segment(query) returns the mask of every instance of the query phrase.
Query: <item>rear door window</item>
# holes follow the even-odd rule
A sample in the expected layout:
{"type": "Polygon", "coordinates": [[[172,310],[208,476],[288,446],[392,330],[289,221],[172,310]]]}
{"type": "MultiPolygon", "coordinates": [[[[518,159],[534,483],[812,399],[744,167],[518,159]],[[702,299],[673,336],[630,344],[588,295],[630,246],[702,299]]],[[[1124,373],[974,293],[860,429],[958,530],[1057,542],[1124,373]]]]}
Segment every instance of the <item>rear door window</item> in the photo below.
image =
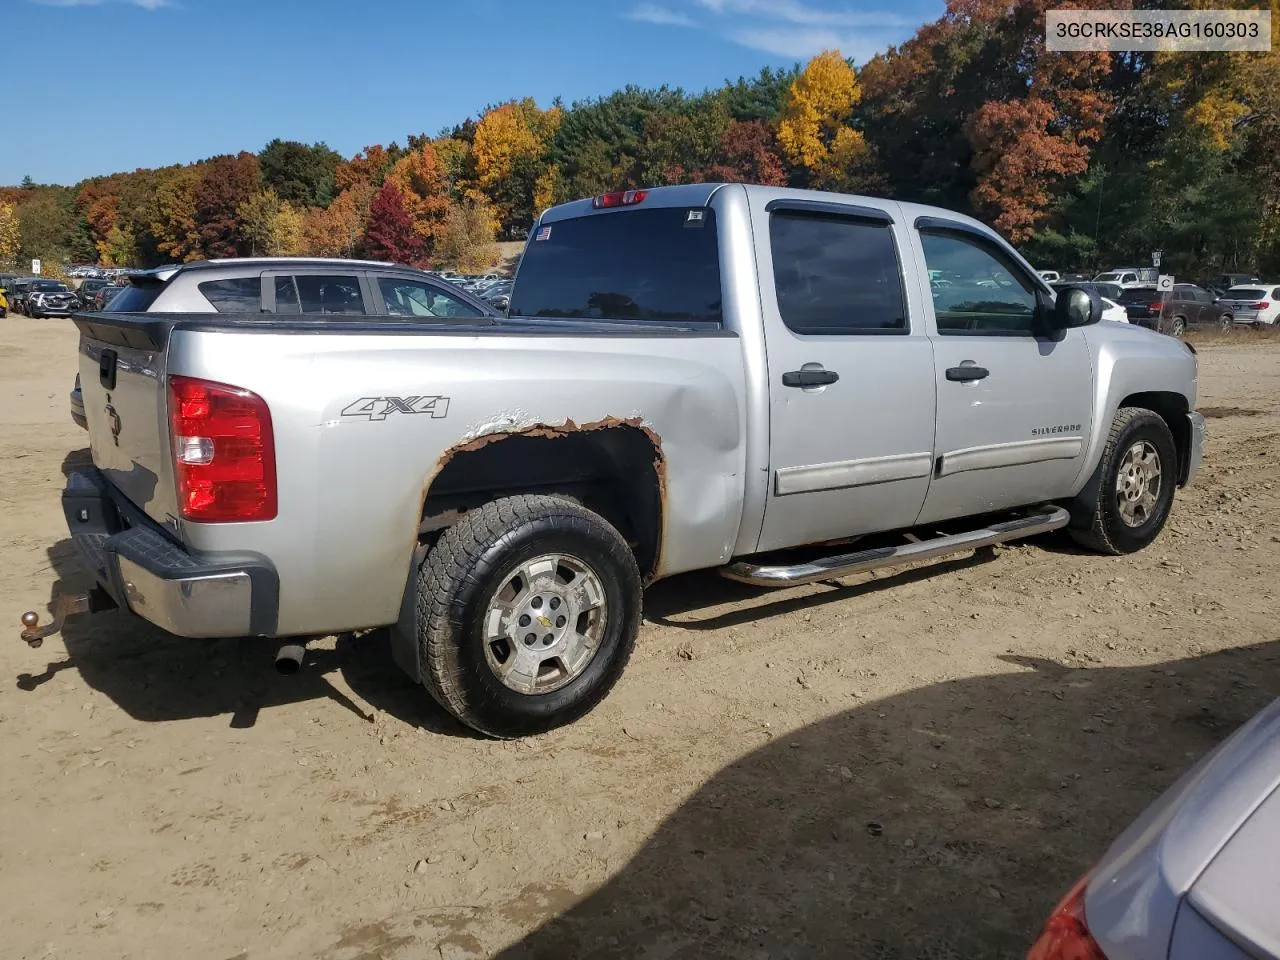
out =
{"type": "Polygon", "coordinates": [[[791,331],[803,335],[908,332],[900,266],[890,224],[847,217],[778,212],[770,216],[770,234],[775,285],[780,316],[791,331]]]}
{"type": "Polygon", "coordinates": [[[359,278],[353,275],[313,275],[301,274],[294,277],[302,314],[343,315],[362,315],[366,313],[359,278]]]}
{"type": "Polygon", "coordinates": [[[165,287],[161,281],[141,284],[132,283],[125,287],[110,300],[110,307],[113,312],[147,312],[165,287]]]}
{"type": "Polygon", "coordinates": [[[259,313],[261,309],[261,281],[258,276],[243,278],[236,278],[205,282],[198,285],[199,291],[214,307],[220,313],[259,313]]]}
{"type": "Polygon", "coordinates": [[[722,320],[721,284],[715,214],[710,208],[628,208],[539,225],[523,256],[514,287],[509,314],[514,317],[651,320],[678,323],[720,324],[722,320]]]}

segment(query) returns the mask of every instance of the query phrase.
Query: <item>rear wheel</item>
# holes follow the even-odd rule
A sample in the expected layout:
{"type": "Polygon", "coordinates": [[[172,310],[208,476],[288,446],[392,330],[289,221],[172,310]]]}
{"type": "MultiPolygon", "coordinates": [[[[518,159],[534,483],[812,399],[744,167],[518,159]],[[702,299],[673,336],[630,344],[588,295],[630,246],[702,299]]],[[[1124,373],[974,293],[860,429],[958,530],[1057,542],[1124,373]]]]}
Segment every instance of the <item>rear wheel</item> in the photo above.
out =
{"type": "Polygon", "coordinates": [[[1170,335],[1176,338],[1181,338],[1185,332],[1186,322],[1185,318],[1180,316],[1175,316],[1172,320],[1170,326],[1170,335]]]}
{"type": "Polygon", "coordinates": [[[463,723],[494,737],[518,737],[545,731],[580,718],[602,700],[621,675],[633,648],[640,621],[642,586],[635,560],[622,535],[600,516],[571,501],[550,496],[517,496],[502,499],[470,512],[443,534],[419,569],[416,623],[423,682],[436,700],[463,723]]]}
{"type": "Polygon", "coordinates": [[[1232,316],[1228,314],[1224,314],[1218,321],[1218,328],[1221,333],[1226,333],[1231,331],[1233,324],[1233,320],[1232,316]]]}
{"type": "Polygon", "coordinates": [[[1147,409],[1130,407],[1117,412],[1100,464],[1086,488],[1070,506],[1072,521],[1069,531],[1078,544],[1099,552],[1118,555],[1136,552],[1151,544],[1162,531],[1171,510],[1178,469],[1177,453],[1169,427],[1160,416],[1147,409]]]}

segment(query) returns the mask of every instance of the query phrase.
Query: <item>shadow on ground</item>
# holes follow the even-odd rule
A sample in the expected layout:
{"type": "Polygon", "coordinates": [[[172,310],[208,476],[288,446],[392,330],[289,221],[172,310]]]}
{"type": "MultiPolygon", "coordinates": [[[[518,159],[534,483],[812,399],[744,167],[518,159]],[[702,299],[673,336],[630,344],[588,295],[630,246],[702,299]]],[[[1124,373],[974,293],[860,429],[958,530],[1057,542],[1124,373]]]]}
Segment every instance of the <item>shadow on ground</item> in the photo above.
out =
{"type": "Polygon", "coordinates": [[[1009,656],[1007,674],[941,683],[857,708],[774,741],[719,772],[659,828],[634,858],[598,891],[499,955],[506,960],[569,958],[879,958],[1021,958],[1059,894],[1098,857],[1125,825],[1199,757],[1270,700],[1280,678],[1280,643],[1271,643],[1152,667],[1083,669],[1009,656]]]}

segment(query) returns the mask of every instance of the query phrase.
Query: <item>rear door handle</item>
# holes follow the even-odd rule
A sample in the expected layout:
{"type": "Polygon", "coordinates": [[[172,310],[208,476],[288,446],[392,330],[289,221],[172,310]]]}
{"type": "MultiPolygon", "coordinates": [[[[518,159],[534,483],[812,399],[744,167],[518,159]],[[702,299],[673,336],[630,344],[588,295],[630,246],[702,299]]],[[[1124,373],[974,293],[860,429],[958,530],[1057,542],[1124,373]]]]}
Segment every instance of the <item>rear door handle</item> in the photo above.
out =
{"type": "Polygon", "coordinates": [[[782,375],[782,382],[785,387],[804,388],[822,386],[833,384],[839,380],[839,374],[834,371],[822,369],[802,369],[802,370],[786,372],[782,375]]]}
{"type": "Polygon", "coordinates": [[[946,369],[946,377],[948,381],[959,382],[968,382],[981,380],[990,376],[987,368],[971,365],[965,365],[946,369]]]}

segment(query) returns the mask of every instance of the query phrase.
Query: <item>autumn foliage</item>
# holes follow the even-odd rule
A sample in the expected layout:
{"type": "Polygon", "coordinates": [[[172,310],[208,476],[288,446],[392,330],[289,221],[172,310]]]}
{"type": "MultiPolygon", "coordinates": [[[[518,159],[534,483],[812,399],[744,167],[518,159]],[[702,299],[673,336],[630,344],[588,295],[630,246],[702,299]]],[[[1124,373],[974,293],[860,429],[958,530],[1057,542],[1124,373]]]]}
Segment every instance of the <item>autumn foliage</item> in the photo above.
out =
{"type": "MultiPolygon", "coordinates": [[[[93,178],[69,188],[36,185],[0,188],[0,256],[138,265],[242,254],[370,255],[409,263],[484,269],[496,258],[494,239],[523,239],[540,212],[554,204],[611,190],[676,183],[743,182],[884,195],[957,209],[992,223],[1034,259],[1068,270],[1104,267],[1112,260],[1132,261],[1159,247],[1174,271],[1280,270],[1280,54],[1196,54],[1193,70],[1187,54],[1051,54],[1044,47],[1044,13],[1066,0],[949,0],[943,14],[902,43],[857,66],[833,49],[786,70],[768,70],[701,93],[631,87],[578,103],[540,105],[528,98],[496,104],[434,136],[419,134],[344,158],[325,145],[273,140],[259,153],[219,156],[187,165],[93,178]]],[[[1114,6],[1111,0],[1072,0],[1071,8],[1114,6]]]]}

